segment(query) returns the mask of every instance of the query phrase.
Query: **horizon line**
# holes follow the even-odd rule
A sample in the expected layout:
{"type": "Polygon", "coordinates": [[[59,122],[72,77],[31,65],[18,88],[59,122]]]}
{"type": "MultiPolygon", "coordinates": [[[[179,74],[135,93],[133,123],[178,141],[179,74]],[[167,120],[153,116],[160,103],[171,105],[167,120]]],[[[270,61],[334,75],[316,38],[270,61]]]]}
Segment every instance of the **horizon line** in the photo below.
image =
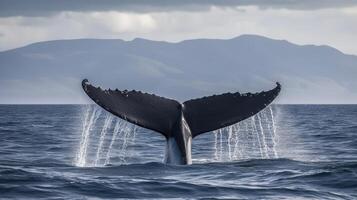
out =
{"type": "MultiPolygon", "coordinates": [[[[45,105],[54,105],[52,106],[61,105],[97,105],[94,103],[87,103],[89,104],[81,103],[18,103],[0,103],[0,106],[5,106],[22,105],[30,105],[28,106],[35,105],[40,105],[38,106],[45,105]]],[[[275,103],[269,105],[357,105],[357,101],[356,103],[275,103]]]]}

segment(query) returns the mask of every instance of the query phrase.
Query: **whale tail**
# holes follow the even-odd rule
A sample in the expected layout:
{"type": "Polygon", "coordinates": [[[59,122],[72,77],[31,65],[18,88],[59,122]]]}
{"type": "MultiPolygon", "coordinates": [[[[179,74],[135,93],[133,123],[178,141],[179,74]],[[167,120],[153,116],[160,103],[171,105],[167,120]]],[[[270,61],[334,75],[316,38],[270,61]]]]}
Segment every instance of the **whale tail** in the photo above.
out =
{"type": "Polygon", "coordinates": [[[177,122],[183,114],[190,129],[193,138],[203,133],[211,131],[231,125],[250,117],[256,114],[270,104],[277,96],[281,90],[281,86],[278,82],[276,87],[271,90],[257,93],[248,93],[242,94],[238,93],[228,93],[195,99],[187,101],[181,104],[174,100],[161,97],[155,95],[133,90],[129,91],[125,90],[121,91],[117,89],[113,90],[104,90],[99,87],[93,87],[85,78],[82,82],[82,86],[87,95],[100,106],[109,112],[121,118],[139,126],[153,130],[168,138],[170,137],[177,122]]]}

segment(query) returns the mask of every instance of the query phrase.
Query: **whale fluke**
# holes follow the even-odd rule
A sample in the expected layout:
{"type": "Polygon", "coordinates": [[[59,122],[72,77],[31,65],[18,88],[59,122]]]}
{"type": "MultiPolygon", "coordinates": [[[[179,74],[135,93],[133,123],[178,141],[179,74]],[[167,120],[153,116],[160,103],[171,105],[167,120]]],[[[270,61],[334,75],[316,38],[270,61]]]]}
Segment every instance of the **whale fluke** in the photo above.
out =
{"type": "Polygon", "coordinates": [[[280,93],[281,85],[277,82],[277,86],[271,90],[253,94],[249,93],[244,94],[236,93],[228,93],[195,99],[184,102],[184,114],[187,122],[191,128],[192,136],[194,137],[203,133],[219,129],[231,125],[248,118],[256,114],[270,104],[276,97],[280,93]]]}
{"type": "Polygon", "coordinates": [[[89,84],[87,79],[82,80],[82,87],[89,97],[97,104],[109,112],[121,118],[139,126],[153,130],[160,133],[167,138],[179,116],[181,104],[176,101],[151,94],[144,93],[136,91],[121,91],[117,89],[113,90],[103,90],[89,84]]]}
{"type": "Polygon", "coordinates": [[[281,86],[278,82],[274,89],[253,94],[249,93],[242,94],[238,93],[228,93],[195,99],[187,101],[182,104],[174,100],[138,91],[121,91],[117,89],[113,90],[104,90],[99,87],[95,87],[90,84],[86,78],[82,82],[82,86],[87,95],[97,104],[109,112],[121,118],[139,126],[156,131],[166,137],[167,141],[167,149],[179,149],[179,153],[167,153],[167,162],[177,164],[191,164],[191,139],[203,133],[211,131],[231,125],[250,117],[256,114],[270,104],[277,96],[281,90],[281,86]],[[176,155],[178,158],[171,158],[176,155]]]}

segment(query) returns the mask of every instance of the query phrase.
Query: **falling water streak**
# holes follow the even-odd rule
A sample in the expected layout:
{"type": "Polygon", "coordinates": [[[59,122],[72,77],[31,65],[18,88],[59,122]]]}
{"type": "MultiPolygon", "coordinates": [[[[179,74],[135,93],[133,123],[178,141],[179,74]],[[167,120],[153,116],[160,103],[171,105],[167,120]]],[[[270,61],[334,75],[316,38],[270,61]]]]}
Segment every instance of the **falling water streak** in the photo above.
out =
{"type": "MultiPolygon", "coordinates": [[[[90,134],[92,128],[95,123],[99,117],[101,113],[101,110],[96,107],[94,107],[90,118],[88,122],[83,122],[86,124],[85,129],[82,130],[82,136],[80,144],[79,152],[78,152],[76,161],[76,165],[82,167],[86,166],[87,152],[89,142],[90,134]]],[[[88,120],[88,118],[85,119],[88,120]]]]}
{"type": "Polygon", "coordinates": [[[252,130],[255,134],[258,142],[260,154],[262,159],[263,158],[264,158],[262,150],[262,147],[259,134],[257,130],[255,117],[254,115],[251,119],[252,130]]]}
{"type": "MultiPolygon", "coordinates": [[[[272,108],[270,105],[269,107],[271,122],[272,127],[271,128],[272,141],[274,156],[276,158],[278,158],[278,154],[276,150],[276,144],[277,146],[276,137],[276,128],[275,124],[274,117],[273,113],[272,108]]],[[[268,124],[270,124],[269,122],[268,124]]]]}
{"type": "Polygon", "coordinates": [[[233,153],[234,155],[234,159],[238,159],[242,157],[242,153],[240,149],[239,151],[240,146],[239,148],[239,142],[240,138],[239,137],[240,127],[239,123],[237,124],[233,127],[232,128],[232,132],[234,127],[235,130],[234,131],[235,141],[234,139],[235,144],[234,145],[234,149],[233,153]]]}
{"type": "Polygon", "coordinates": [[[82,163],[82,157],[81,159],[82,153],[82,147],[84,139],[84,138],[86,131],[85,132],[87,125],[88,127],[88,121],[90,114],[91,108],[92,107],[88,105],[86,106],[87,108],[85,114],[84,120],[82,122],[82,128],[81,139],[79,147],[79,151],[77,153],[75,163],[76,166],[80,166],[82,165],[81,161],[82,163]]]}
{"type": "Polygon", "coordinates": [[[88,143],[90,132],[94,119],[96,119],[97,108],[95,106],[92,110],[90,105],[87,110],[85,115],[85,119],[83,123],[83,126],[79,148],[76,158],[76,165],[79,166],[85,166],[86,162],[86,150],[88,143]]]}
{"type": "Polygon", "coordinates": [[[223,153],[223,138],[222,129],[219,129],[220,139],[220,159],[219,157],[220,161],[222,161],[223,153]]]}
{"type": "Polygon", "coordinates": [[[219,161],[229,161],[241,159],[254,158],[270,159],[271,158],[278,158],[278,154],[276,150],[277,143],[276,142],[277,137],[276,134],[276,130],[273,112],[272,108],[268,107],[249,119],[245,120],[230,126],[213,131],[214,135],[214,160],[219,161]]]}
{"type": "Polygon", "coordinates": [[[103,146],[108,129],[111,127],[112,122],[113,118],[112,115],[108,114],[105,120],[103,127],[101,131],[99,143],[96,154],[96,157],[94,166],[98,166],[100,159],[101,161],[101,156],[103,152],[103,146]]]}
{"type": "Polygon", "coordinates": [[[85,131],[84,131],[86,128],[88,124],[88,119],[90,114],[91,108],[91,106],[89,105],[85,106],[87,107],[85,114],[84,121],[82,121],[82,130],[81,137],[83,137],[85,133],[85,131]]]}
{"type": "Polygon", "coordinates": [[[273,152],[273,155],[275,150],[272,140],[273,142],[273,138],[272,131],[269,119],[267,116],[267,109],[263,110],[263,111],[261,115],[262,120],[262,124],[264,122],[266,126],[267,126],[266,131],[269,135],[266,136],[268,136],[267,140],[268,144],[268,148],[269,152],[268,150],[269,153],[273,152]]]}
{"type": "Polygon", "coordinates": [[[244,149],[242,148],[246,146],[239,146],[239,141],[240,143],[241,141],[242,145],[246,145],[242,143],[242,137],[244,136],[244,132],[242,132],[241,126],[238,126],[237,129],[238,133],[237,131],[237,144],[239,155],[238,159],[239,158],[243,158],[244,154],[244,149]]]}
{"type": "Polygon", "coordinates": [[[227,147],[229,152],[228,153],[228,160],[233,160],[234,158],[234,145],[236,140],[234,139],[236,139],[234,133],[234,128],[235,124],[233,125],[232,125],[228,127],[227,128],[228,136],[227,141],[228,147],[227,147]]]}
{"type": "Polygon", "coordinates": [[[237,151],[236,153],[236,143],[237,139],[236,134],[236,124],[235,124],[229,127],[231,128],[229,130],[231,138],[230,141],[230,147],[231,155],[229,159],[231,160],[235,160],[237,156],[236,155],[237,151]]]}
{"type": "Polygon", "coordinates": [[[262,124],[261,113],[259,113],[257,114],[258,122],[259,126],[261,135],[262,137],[262,144],[264,148],[265,158],[269,158],[268,149],[267,142],[266,144],[266,139],[264,131],[262,124]]]}
{"type": "Polygon", "coordinates": [[[272,121],[273,131],[275,135],[276,132],[276,128],[274,118],[273,109],[272,111],[272,106],[269,106],[270,113],[272,121]]]}
{"type": "Polygon", "coordinates": [[[218,150],[217,145],[218,135],[218,131],[216,130],[214,131],[213,131],[215,139],[214,137],[214,159],[217,160],[218,160],[218,150]]]}
{"type": "MultiPolygon", "coordinates": [[[[130,144],[135,144],[135,140],[136,136],[137,126],[133,124],[132,125],[131,130],[132,132],[131,137],[129,141],[130,144]]],[[[130,156],[131,156],[131,154],[127,155],[130,156]]]]}
{"type": "Polygon", "coordinates": [[[234,150],[234,146],[236,139],[234,132],[234,129],[235,125],[231,125],[228,130],[229,132],[229,139],[228,137],[229,143],[229,147],[228,147],[230,152],[229,159],[230,160],[234,160],[234,155],[235,157],[234,150]]]}
{"type": "Polygon", "coordinates": [[[132,124],[131,124],[130,128],[130,132],[128,140],[128,144],[126,148],[126,154],[125,156],[127,157],[131,155],[132,154],[128,154],[128,146],[134,144],[135,142],[136,129],[136,125],[132,124]]]}
{"type": "Polygon", "coordinates": [[[106,165],[110,163],[110,156],[112,148],[116,139],[116,137],[120,129],[121,123],[118,121],[117,121],[113,132],[111,141],[107,151],[105,162],[104,164],[106,165]]]}
{"type": "Polygon", "coordinates": [[[274,113],[272,107],[272,106],[269,107],[271,119],[272,123],[273,131],[275,141],[275,143],[277,138],[276,131],[276,127],[274,113]]]}
{"type": "Polygon", "coordinates": [[[233,128],[235,140],[234,141],[234,159],[236,160],[241,158],[242,156],[241,150],[242,150],[240,146],[239,147],[239,143],[241,139],[240,134],[241,134],[240,125],[239,123],[233,128]]]}
{"type": "Polygon", "coordinates": [[[122,137],[121,137],[123,141],[122,140],[122,145],[120,149],[121,149],[120,154],[119,156],[121,161],[123,162],[121,163],[125,163],[127,161],[125,160],[126,154],[126,150],[128,143],[128,141],[130,137],[130,132],[131,134],[130,130],[131,130],[129,126],[130,125],[129,123],[125,123],[122,128],[121,134],[122,132],[122,137]]]}
{"type": "Polygon", "coordinates": [[[228,154],[229,160],[232,160],[231,145],[232,136],[232,132],[233,126],[229,126],[227,129],[228,133],[228,154]]]}
{"type": "Polygon", "coordinates": [[[133,125],[133,132],[132,143],[134,143],[136,138],[136,134],[138,127],[135,125],[133,125]]]}
{"type": "Polygon", "coordinates": [[[243,153],[242,157],[246,158],[250,158],[250,154],[248,153],[252,152],[248,149],[247,148],[249,144],[250,140],[249,141],[250,137],[249,136],[251,135],[249,131],[249,125],[248,120],[246,120],[244,121],[245,127],[245,129],[242,136],[244,136],[244,142],[245,140],[244,145],[245,145],[243,150],[242,151],[242,155],[243,153]]]}
{"type": "Polygon", "coordinates": [[[239,126],[239,122],[238,124],[232,126],[232,129],[231,129],[233,137],[233,145],[234,143],[233,150],[233,159],[235,160],[239,158],[238,154],[237,156],[238,152],[238,143],[239,139],[238,135],[239,129],[238,130],[239,126]]]}
{"type": "Polygon", "coordinates": [[[92,122],[93,123],[90,123],[88,128],[88,132],[85,142],[86,140],[84,147],[85,147],[84,150],[84,156],[85,164],[84,164],[86,167],[87,163],[87,152],[89,144],[90,136],[92,130],[95,126],[96,121],[97,121],[101,114],[102,110],[97,107],[96,106],[95,116],[92,122]]]}
{"type": "Polygon", "coordinates": [[[129,125],[127,122],[125,126],[123,129],[124,136],[123,139],[122,150],[125,150],[126,145],[127,147],[128,140],[130,137],[131,131],[130,133],[131,128],[130,130],[129,125]]]}

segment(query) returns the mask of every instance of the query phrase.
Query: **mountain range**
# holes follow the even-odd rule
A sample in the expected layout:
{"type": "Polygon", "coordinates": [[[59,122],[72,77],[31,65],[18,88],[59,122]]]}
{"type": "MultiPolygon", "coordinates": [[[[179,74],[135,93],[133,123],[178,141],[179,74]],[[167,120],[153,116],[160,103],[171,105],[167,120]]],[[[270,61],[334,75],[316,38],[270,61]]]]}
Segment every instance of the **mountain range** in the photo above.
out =
{"type": "Polygon", "coordinates": [[[35,43],[19,48],[0,52],[0,103],[83,103],[90,102],[81,89],[80,84],[82,79],[87,78],[93,84],[106,88],[133,89],[155,94],[182,101],[192,98],[227,92],[257,92],[273,88],[278,80],[282,86],[282,92],[276,103],[323,104],[346,103],[357,103],[357,56],[345,54],[330,46],[304,45],[297,45],[284,40],[277,40],[255,35],[243,35],[230,39],[201,39],[187,40],[175,43],[160,41],[153,41],[139,38],[131,41],[126,41],[118,39],[81,39],[48,41],[35,43]]]}

